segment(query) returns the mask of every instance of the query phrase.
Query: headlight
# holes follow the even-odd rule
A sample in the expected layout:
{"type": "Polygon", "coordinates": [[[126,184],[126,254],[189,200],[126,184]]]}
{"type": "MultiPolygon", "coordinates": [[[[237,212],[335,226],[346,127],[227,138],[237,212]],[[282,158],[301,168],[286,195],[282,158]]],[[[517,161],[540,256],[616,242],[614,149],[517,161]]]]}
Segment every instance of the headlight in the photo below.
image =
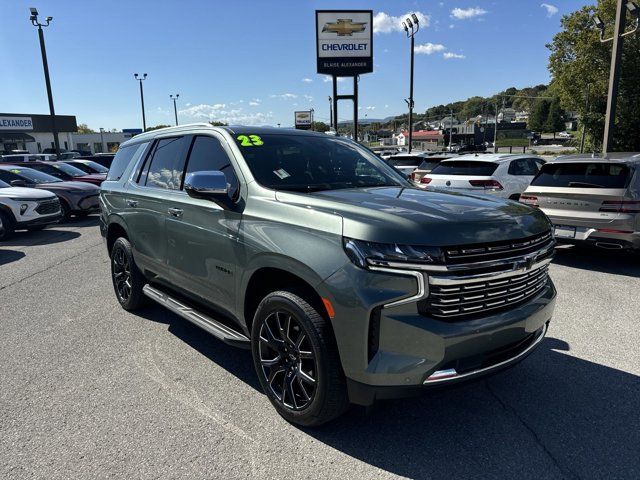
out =
{"type": "Polygon", "coordinates": [[[371,266],[390,267],[397,263],[432,265],[444,263],[444,258],[442,250],[437,247],[394,244],[386,244],[369,242],[347,238],[343,238],[343,243],[344,249],[347,255],[354,264],[362,268],[367,268],[371,266]]]}
{"type": "Polygon", "coordinates": [[[27,204],[22,204],[20,207],[20,213],[22,216],[26,212],[29,207],[29,205],[27,204]]]}

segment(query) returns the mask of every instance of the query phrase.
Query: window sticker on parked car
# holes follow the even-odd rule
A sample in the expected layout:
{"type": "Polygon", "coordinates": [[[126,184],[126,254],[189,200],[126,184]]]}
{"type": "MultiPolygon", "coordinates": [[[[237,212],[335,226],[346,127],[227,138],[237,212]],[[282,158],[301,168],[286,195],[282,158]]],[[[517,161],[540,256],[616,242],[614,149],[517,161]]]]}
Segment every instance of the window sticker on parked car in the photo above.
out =
{"type": "Polygon", "coordinates": [[[260,136],[256,135],[238,135],[237,139],[242,147],[261,146],[264,144],[260,136]]]}
{"type": "Polygon", "coordinates": [[[281,168],[282,169],[274,170],[274,174],[283,180],[284,179],[290,177],[290,175],[288,172],[281,168]]]}
{"type": "Polygon", "coordinates": [[[19,169],[10,169],[12,170],[8,170],[12,173],[16,174],[20,174],[21,172],[21,170],[19,169]]]}

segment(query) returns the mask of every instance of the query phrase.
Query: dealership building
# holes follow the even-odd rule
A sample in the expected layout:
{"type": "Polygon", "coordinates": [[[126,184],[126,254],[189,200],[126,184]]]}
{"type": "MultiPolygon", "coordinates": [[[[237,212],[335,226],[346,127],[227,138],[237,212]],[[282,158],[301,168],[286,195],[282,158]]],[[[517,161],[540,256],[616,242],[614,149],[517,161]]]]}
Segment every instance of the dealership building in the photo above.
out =
{"type": "MultiPolygon", "coordinates": [[[[55,149],[51,115],[0,113],[0,154],[14,150],[25,150],[31,153],[41,153],[47,149],[55,149]]],[[[56,125],[61,150],[80,150],[95,153],[115,151],[119,145],[141,131],[132,129],[119,132],[78,133],[76,117],[68,115],[55,115],[56,125]]]]}

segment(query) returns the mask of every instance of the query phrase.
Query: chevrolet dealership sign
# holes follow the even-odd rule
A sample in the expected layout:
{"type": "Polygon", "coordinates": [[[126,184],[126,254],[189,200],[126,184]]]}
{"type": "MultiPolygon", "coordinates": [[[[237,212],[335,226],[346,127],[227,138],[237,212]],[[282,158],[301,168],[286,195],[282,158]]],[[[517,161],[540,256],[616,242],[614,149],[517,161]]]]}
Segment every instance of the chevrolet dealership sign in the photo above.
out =
{"type": "Polygon", "coordinates": [[[33,123],[31,117],[14,117],[0,116],[0,130],[17,130],[21,131],[28,130],[33,130],[33,123]]]}
{"type": "Polygon", "coordinates": [[[372,28],[373,14],[371,10],[337,11],[316,10],[317,73],[341,76],[350,76],[365,73],[373,72],[373,45],[372,28]]]}
{"type": "Polygon", "coordinates": [[[312,115],[311,111],[294,111],[295,129],[310,129],[312,124],[312,115]]]}

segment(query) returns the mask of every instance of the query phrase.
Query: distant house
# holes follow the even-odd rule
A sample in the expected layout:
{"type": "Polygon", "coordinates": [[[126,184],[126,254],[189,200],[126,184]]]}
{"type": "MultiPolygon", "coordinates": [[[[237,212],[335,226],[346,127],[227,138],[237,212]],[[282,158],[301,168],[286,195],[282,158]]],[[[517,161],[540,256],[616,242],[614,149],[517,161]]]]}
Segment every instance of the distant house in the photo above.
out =
{"type": "Polygon", "coordinates": [[[516,111],[512,108],[503,108],[498,115],[498,121],[501,122],[512,122],[516,120],[516,111]]]}
{"type": "MultiPolygon", "coordinates": [[[[412,132],[412,148],[420,150],[436,150],[443,145],[444,136],[442,131],[438,130],[418,130],[412,132]]],[[[408,131],[403,131],[401,134],[406,138],[408,138],[408,131]]]]}

